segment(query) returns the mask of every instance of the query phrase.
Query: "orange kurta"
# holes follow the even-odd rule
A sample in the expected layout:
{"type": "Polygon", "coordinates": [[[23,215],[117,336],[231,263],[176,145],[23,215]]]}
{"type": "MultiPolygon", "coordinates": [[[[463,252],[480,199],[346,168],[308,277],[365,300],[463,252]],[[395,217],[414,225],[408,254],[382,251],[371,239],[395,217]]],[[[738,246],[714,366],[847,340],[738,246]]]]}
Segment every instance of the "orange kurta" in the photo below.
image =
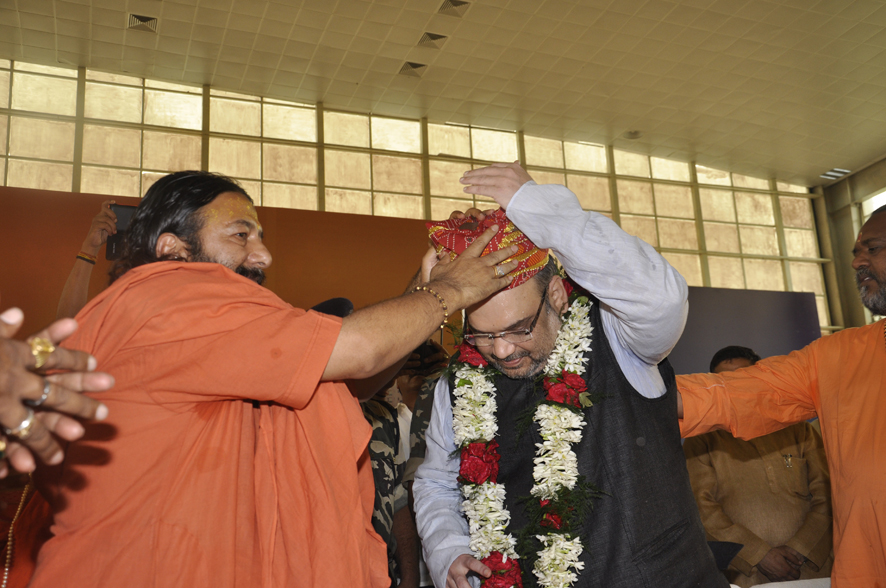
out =
{"type": "Polygon", "coordinates": [[[33,587],[114,586],[145,587],[163,586],[264,587],[303,586],[388,586],[385,545],[370,527],[374,490],[366,448],[371,432],[357,403],[343,384],[319,382],[340,330],[341,320],[291,307],[269,291],[217,264],[162,262],[133,269],[80,311],[80,329],[65,345],[93,353],[100,367],[117,378],[113,390],[92,395],[107,404],[111,415],[105,422],[89,425],[83,439],[68,448],[65,462],[47,486],[55,513],[54,536],[40,552],[33,587]]]}
{"type": "Polygon", "coordinates": [[[737,437],[748,439],[777,430],[786,425],[818,415],[831,473],[835,560],[832,575],[832,588],[886,588],[886,340],[884,336],[885,320],[865,327],[844,330],[819,340],[787,356],[768,358],[751,367],[727,373],[678,376],[678,385],[683,397],[684,417],[680,427],[685,437],[720,428],[727,428],[737,437]]]}

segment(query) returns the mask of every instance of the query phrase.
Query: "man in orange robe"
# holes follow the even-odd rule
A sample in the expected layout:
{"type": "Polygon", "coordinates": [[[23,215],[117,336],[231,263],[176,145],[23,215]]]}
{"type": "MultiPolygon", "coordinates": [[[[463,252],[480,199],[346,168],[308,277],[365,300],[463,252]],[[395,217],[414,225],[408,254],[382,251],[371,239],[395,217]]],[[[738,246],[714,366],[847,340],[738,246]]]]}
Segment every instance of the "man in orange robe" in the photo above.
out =
{"type": "MultiPolygon", "coordinates": [[[[816,341],[803,349],[786,356],[768,358],[751,367],[719,375],[705,374],[677,377],[682,397],[682,434],[688,436],[724,428],[741,438],[749,439],[778,430],[787,425],[818,416],[831,473],[835,558],[832,574],[832,588],[886,588],[886,426],[886,319],[864,327],[847,329],[816,341]]],[[[862,301],[875,314],[886,315],[886,207],[880,207],[859,232],[855,248],[853,266],[862,301]]]]}
{"type": "MultiPolygon", "coordinates": [[[[510,277],[498,277],[516,267],[503,256],[478,256],[495,231],[479,239],[472,260],[458,269],[454,262],[439,266],[425,289],[358,311],[344,319],[291,307],[259,284],[271,261],[251,199],[231,180],[203,172],[180,172],[160,179],[148,192],[134,216],[116,281],[78,314],[80,330],[64,344],[89,351],[117,381],[113,391],[93,395],[108,406],[108,420],[88,427],[84,438],[68,448],[65,461],[46,477],[43,487],[54,509],[53,537],[42,548],[31,586],[208,586],[217,587],[350,586],[389,586],[385,545],[372,529],[373,479],[366,449],[371,433],[356,399],[340,380],[368,377],[395,363],[428,338],[446,314],[485,297],[510,283],[510,277]]],[[[424,276],[437,258],[427,255],[424,276]]]]}

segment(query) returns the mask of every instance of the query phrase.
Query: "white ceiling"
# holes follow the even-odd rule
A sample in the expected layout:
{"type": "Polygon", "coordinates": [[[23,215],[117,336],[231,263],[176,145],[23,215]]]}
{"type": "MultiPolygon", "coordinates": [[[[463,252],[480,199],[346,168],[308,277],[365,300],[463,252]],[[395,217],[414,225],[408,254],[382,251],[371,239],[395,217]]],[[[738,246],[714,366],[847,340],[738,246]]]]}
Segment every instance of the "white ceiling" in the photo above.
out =
{"type": "Polygon", "coordinates": [[[613,144],[621,148],[807,185],[826,183],[818,175],[834,167],[856,170],[886,155],[886,5],[880,0],[571,0],[475,0],[460,18],[437,13],[445,0],[117,0],[0,0],[0,58],[80,66],[304,102],[322,102],[329,108],[518,130],[539,136],[613,144]],[[125,30],[129,13],[159,18],[157,33],[125,30]],[[448,36],[440,49],[416,46],[424,32],[448,36]],[[420,78],[397,74],[406,61],[427,64],[420,78]],[[642,138],[631,141],[621,136],[629,130],[641,130],[642,138]]]}

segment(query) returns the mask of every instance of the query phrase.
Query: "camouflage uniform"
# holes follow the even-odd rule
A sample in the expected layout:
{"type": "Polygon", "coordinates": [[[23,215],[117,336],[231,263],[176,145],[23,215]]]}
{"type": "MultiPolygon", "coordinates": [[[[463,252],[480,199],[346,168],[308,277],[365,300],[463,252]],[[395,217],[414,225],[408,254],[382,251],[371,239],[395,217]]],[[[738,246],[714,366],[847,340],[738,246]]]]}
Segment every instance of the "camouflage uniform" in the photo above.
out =
{"type": "Polygon", "coordinates": [[[405,465],[405,457],[400,449],[400,433],[396,410],[383,401],[372,399],[361,404],[366,419],[372,427],[372,434],[369,446],[369,453],[372,463],[376,492],[372,522],[375,530],[387,544],[389,570],[392,586],[396,586],[399,575],[394,557],[397,548],[393,530],[393,514],[407,505],[407,496],[402,484],[405,465]]]}
{"type": "Polygon", "coordinates": [[[434,390],[441,372],[437,372],[425,380],[416,399],[410,429],[410,455],[405,467],[404,482],[410,482],[414,481],[416,470],[424,460],[426,449],[426,432],[429,425],[431,413],[434,401],[434,390]]]}

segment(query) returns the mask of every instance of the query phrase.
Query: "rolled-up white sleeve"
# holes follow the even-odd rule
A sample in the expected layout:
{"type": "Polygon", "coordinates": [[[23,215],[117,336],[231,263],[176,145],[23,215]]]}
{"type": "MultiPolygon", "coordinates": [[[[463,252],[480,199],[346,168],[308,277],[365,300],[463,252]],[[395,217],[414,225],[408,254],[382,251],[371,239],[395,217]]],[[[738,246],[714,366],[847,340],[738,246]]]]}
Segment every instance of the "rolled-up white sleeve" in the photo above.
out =
{"type": "Polygon", "coordinates": [[[664,384],[655,366],[669,354],[681,336],[688,311],[688,288],[683,277],[650,245],[622,230],[615,222],[601,214],[582,210],[576,196],[564,186],[552,184],[544,185],[528,182],[514,195],[507,208],[508,217],[538,246],[552,249],[565,268],[570,277],[600,300],[603,325],[619,364],[628,379],[641,394],[654,398],[664,393],[664,384]]]}
{"type": "Polygon", "coordinates": [[[413,488],[417,529],[421,538],[425,562],[436,587],[444,587],[449,569],[453,561],[462,554],[472,554],[469,545],[469,528],[461,510],[462,498],[457,481],[461,459],[455,454],[456,448],[453,440],[452,417],[449,384],[447,378],[441,378],[437,383],[434,395],[434,404],[426,436],[427,447],[425,459],[417,471],[413,488]]]}

